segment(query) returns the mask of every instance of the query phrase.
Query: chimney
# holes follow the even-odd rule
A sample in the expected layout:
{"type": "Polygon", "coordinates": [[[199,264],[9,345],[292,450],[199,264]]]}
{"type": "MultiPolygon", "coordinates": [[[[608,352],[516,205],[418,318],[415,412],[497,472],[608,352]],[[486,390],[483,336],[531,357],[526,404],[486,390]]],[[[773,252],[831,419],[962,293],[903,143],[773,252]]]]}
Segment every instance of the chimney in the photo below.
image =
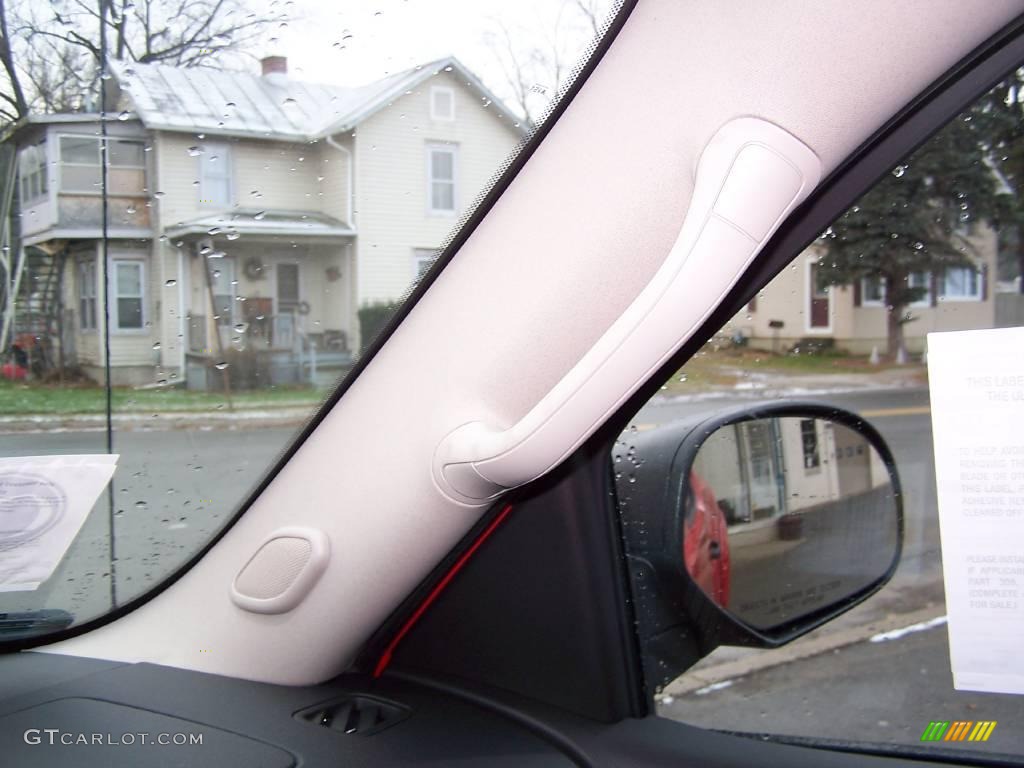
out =
{"type": "Polygon", "coordinates": [[[287,57],[274,55],[264,57],[261,61],[262,76],[266,78],[271,82],[275,84],[283,84],[287,77],[287,57]]]}

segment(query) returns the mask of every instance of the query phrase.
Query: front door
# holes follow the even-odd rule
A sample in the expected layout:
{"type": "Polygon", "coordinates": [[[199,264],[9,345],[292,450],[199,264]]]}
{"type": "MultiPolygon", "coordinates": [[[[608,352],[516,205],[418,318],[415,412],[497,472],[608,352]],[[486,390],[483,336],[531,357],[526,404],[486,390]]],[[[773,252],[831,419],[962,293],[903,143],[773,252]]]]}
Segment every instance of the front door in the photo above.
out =
{"type": "Polygon", "coordinates": [[[809,268],[809,279],[810,283],[809,298],[809,328],[816,330],[826,330],[830,328],[830,288],[823,278],[817,264],[811,264],[809,268]]]}
{"type": "Polygon", "coordinates": [[[274,321],[273,346],[277,348],[292,348],[296,341],[298,308],[300,303],[299,278],[299,268],[297,263],[280,263],[275,267],[276,279],[276,309],[274,321]]]}
{"type": "Polygon", "coordinates": [[[294,311],[300,302],[299,291],[299,269],[298,264],[290,263],[282,263],[277,265],[276,272],[277,280],[276,293],[278,314],[286,314],[294,311]]]}

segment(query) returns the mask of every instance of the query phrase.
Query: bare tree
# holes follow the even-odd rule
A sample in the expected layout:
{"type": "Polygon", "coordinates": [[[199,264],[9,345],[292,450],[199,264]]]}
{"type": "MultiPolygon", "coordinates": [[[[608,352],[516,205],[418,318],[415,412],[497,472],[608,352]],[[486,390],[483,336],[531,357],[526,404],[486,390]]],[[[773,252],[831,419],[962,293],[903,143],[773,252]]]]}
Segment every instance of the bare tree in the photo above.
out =
{"type": "Polygon", "coordinates": [[[490,48],[502,69],[506,95],[510,105],[520,112],[528,123],[535,124],[552,101],[556,99],[566,85],[587,38],[596,38],[601,32],[601,24],[615,0],[560,0],[546,19],[538,14],[532,25],[512,27],[496,17],[484,35],[484,42],[490,48]]]}
{"type": "Polygon", "coordinates": [[[577,10],[589,25],[594,37],[600,36],[601,32],[601,24],[608,12],[608,3],[604,0],[575,0],[575,5],[577,10]]]}
{"type": "Polygon", "coordinates": [[[18,73],[15,64],[7,16],[7,8],[5,0],[0,0],[0,62],[3,66],[4,74],[7,82],[0,92],[0,97],[3,101],[0,105],[0,118],[7,120],[16,119],[28,112],[28,104],[21,86],[18,73]]]}
{"type": "Polygon", "coordinates": [[[4,82],[0,82],[0,116],[12,121],[34,110],[46,112],[85,109],[89,92],[95,94],[101,60],[101,24],[105,31],[108,58],[146,63],[161,62],[180,67],[192,67],[222,61],[240,53],[260,39],[272,26],[286,20],[276,1],[264,15],[247,11],[242,0],[50,0],[49,4],[23,0],[0,0],[0,62],[3,66],[4,82]]]}

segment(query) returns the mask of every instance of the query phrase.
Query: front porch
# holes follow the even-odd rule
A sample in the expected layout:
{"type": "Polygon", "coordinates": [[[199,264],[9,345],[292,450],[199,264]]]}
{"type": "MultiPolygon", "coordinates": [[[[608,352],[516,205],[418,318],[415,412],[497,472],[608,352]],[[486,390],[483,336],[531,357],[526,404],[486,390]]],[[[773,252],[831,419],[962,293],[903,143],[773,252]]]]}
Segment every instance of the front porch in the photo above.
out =
{"type": "Polygon", "coordinates": [[[220,226],[204,220],[192,226],[205,234],[184,233],[188,264],[182,312],[185,323],[184,378],[188,389],[257,389],[298,385],[329,386],[345,373],[353,360],[353,232],[340,223],[319,221],[320,227],[313,235],[304,220],[299,230],[298,215],[273,220],[274,230],[264,225],[267,215],[235,212],[220,226]],[[289,222],[300,234],[290,233],[289,222]]]}

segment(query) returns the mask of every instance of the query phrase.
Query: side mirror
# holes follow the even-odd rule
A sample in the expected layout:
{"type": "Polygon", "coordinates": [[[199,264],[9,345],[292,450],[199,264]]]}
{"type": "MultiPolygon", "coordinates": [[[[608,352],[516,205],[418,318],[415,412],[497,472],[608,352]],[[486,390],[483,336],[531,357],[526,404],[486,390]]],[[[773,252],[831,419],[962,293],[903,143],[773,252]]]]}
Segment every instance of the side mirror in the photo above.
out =
{"type": "Polygon", "coordinates": [[[614,460],[626,548],[649,684],[656,686],[668,682],[719,645],[775,647],[791,641],[861,602],[888,581],[898,564],[903,540],[902,506],[899,481],[891,454],[880,434],[856,414],[821,404],[789,402],[752,407],[668,424],[632,436],[618,444],[614,460]]]}

